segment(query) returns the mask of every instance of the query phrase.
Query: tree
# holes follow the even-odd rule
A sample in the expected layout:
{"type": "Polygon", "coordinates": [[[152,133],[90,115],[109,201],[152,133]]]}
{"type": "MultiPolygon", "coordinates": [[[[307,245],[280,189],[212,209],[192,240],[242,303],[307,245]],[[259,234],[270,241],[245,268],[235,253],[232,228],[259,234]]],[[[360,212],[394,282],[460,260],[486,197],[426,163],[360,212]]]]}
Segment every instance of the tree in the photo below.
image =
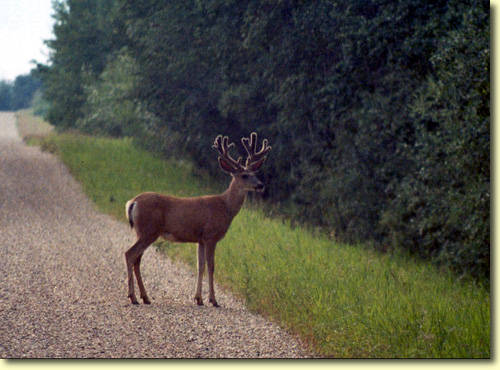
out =
{"type": "Polygon", "coordinates": [[[11,111],[27,108],[31,105],[35,92],[41,88],[41,81],[37,78],[34,69],[28,74],[17,76],[13,83],[9,83],[5,81],[0,81],[0,110],[13,110],[11,111]]]}
{"type": "Polygon", "coordinates": [[[41,77],[45,85],[44,96],[49,102],[48,120],[57,127],[73,127],[82,114],[82,107],[86,99],[84,88],[86,81],[96,79],[105,67],[108,55],[122,47],[124,42],[124,34],[119,27],[112,25],[119,11],[118,1],[78,0],[68,0],[54,3],[54,32],[55,38],[46,42],[51,51],[48,68],[39,68],[41,77]]]}
{"type": "Polygon", "coordinates": [[[0,111],[7,111],[11,110],[12,104],[12,86],[6,81],[0,81],[0,111]]]}
{"type": "Polygon", "coordinates": [[[418,90],[415,102],[410,110],[417,129],[415,143],[412,149],[416,164],[414,172],[408,173],[400,185],[390,211],[386,214],[385,222],[389,229],[394,244],[397,248],[406,247],[422,256],[452,267],[460,271],[483,277],[489,278],[490,252],[490,86],[489,78],[490,68],[488,5],[483,3],[483,7],[456,7],[452,10],[459,15],[459,26],[449,31],[441,40],[431,59],[435,71],[418,90]]]}
{"type": "Polygon", "coordinates": [[[26,108],[30,106],[32,102],[34,94],[37,90],[41,88],[41,82],[38,78],[34,77],[33,73],[17,76],[14,82],[12,93],[12,103],[11,109],[16,110],[26,108]]]}

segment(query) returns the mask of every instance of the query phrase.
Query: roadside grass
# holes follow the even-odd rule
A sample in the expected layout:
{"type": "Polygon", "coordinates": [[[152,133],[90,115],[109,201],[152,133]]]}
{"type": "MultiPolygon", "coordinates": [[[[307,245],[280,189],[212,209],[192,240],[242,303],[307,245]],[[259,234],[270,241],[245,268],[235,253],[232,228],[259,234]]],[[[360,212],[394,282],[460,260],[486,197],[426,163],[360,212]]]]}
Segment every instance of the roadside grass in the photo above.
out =
{"type": "MultiPolygon", "coordinates": [[[[325,235],[292,225],[286,220],[266,217],[257,207],[249,204],[238,214],[226,236],[217,246],[215,276],[219,284],[225,286],[244,299],[249,308],[266,316],[299,335],[321,356],[341,358],[490,358],[490,297],[488,289],[472,281],[458,281],[454,275],[423,262],[417,262],[405,256],[379,253],[365,248],[337,243],[325,235]]],[[[74,134],[52,134],[45,137],[37,137],[34,143],[57,153],[100,210],[124,221],[124,203],[141,191],[156,191],[182,196],[200,195],[222,190],[205,178],[193,175],[193,167],[185,162],[159,160],[150,153],[135,148],[130,139],[116,139],[98,138],[74,134]]],[[[158,246],[170,256],[185,261],[195,269],[196,249],[193,245],[159,242],[158,246]]]]}
{"type": "Polygon", "coordinates": [[[18,131],[21,138],[26,139],[41,137],[45,136],[53,132],[53,126],[44,121],[41,117],[35,116],[32,114],[32,110],[27,109],[16,112],[16,119],[18,131]]]}

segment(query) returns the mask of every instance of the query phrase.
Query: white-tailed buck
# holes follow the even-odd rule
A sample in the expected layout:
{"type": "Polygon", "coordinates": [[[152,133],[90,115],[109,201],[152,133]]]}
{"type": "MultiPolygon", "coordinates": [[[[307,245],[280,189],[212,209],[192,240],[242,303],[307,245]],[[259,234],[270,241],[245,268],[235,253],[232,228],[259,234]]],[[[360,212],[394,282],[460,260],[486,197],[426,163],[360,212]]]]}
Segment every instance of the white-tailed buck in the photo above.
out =
{"type": "Polygon", "coordinates": [[[145,304],[150,304],[142,279],[140,271],[140,264],[143,253],[160,235],[168,241],[198,243],[198,276],[196,290],[194,299],[198,305],[203,305],[202,294],[202,280],[206,262],[208,266],[209,300],[214,306],[219,307],[215,298],[213,281],[214,267],[214,254],[217,242],[223,238],[234,218],[242,206],[248,191],[264,191],[264,186],[255,175],[265,161],[271,148],[265,138],[261,148],[257,152],[257,133],[251,133],[249,138],[241,138],[242,143],[248,155],[244,166],[240,157],[235,161],[230,155],[229,150],[234,144],[229,144],[227,136],[217,135],[213,146],[219,153],[218,161],[221,168],[232,176],[232,180],[227,190],[223,194],[188,198],[182,198],[149,192],[140,194],[126,203],[126,214],[131,226],[136,232],[138,240],[125,254],[127,264],[129,297],[133,304],[138,304],[134,291],[133,270],[136,277],[140,292],[140,296],[145,304]]]}

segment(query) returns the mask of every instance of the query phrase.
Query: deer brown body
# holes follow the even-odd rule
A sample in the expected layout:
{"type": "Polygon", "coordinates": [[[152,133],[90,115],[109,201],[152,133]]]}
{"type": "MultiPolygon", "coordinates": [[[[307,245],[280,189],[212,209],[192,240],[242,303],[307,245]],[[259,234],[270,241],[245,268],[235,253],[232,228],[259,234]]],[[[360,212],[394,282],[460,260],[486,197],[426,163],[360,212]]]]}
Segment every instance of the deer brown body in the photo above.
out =
{"type": "Polygon", "coordinates": [[[249,139],[243,138],[242,142],[249,155],[244,167],[241,163],[241,158],[236,161],[230,157],[228,150],[233,144],[228,145],[228,138],[220,135],[216,138],[214,146],[219,152],[219,163],[222,169],[233,177],[228,189],[223,194],[188,198],[182,198],[150,192],[142,193],[127,202],[126,207],[126,214],[131,226],[137,234],[137,242],[125,253],[126,257],[128,277],[129,297],[133,304],[139,303],[135,298],[133,272],[137,279],[141,297],[146,305],[150,303],[142,279],[140,271],[140,264],[143,253],[159,236],[173,242],[183,242],[198,243],[198,278],[195,296],[195,300],[198,305],[203,305],[203,301],[201,296],[203,275],[206,263],[208,267],[209,293],[209,300],[214,306],[218,307],[213,286],[214,260],[216,243],[224,237],[233,219],[242,207],[248,191],[262,191],[264,187],[254,174],[264,162],[270,149],[265,139],[261,151],[256,152],[256,134],[252,133],[249,139]]]}

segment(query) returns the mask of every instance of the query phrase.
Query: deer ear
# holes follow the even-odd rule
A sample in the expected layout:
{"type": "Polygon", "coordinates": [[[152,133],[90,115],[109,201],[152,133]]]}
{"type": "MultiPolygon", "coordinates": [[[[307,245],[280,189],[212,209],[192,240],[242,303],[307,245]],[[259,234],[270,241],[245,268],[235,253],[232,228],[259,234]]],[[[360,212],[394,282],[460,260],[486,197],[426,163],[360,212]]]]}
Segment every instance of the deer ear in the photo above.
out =
{"type": "Polygon", "coordinates": [[[254,172],[258,171],[265,161],[266,159],[266,157],[263,157],[263,158],[259,160],[256,162],[250,164],[247,168],[247,170],[254,172]]]}
{"type": "Polygon", "coordinates": [[[223,158],[219,157],[218,156],[218,161],[221,169],[225,172],[231,174],[235,172],[235,169],[226,161],[223,158]]]}

